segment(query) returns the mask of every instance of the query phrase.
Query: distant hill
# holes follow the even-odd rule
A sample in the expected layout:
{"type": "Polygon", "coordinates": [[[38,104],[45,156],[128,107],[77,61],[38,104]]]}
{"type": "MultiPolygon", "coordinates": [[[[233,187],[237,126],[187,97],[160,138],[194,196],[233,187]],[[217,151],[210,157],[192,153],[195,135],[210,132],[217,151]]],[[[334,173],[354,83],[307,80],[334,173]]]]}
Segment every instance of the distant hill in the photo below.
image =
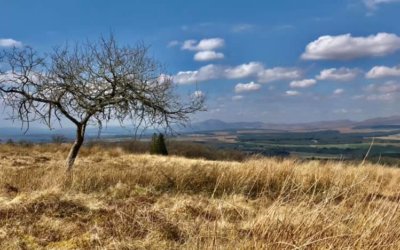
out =
{"type": "Polygon", "coordinates": [[[297,123],[289,124],[254,122],[226,122],[216,119],[212,119],[194,123],[183,130],[186,132],[223,130],[242,129],[256,129],[279,130],[289,131],[304,130],[328,130],[344,128],[363,129],[369,128],[373,129],[384,128],[392,129],[399,128],[400,124],[400,116],[393,116],[389,117],[385,117],[369,119],[362,121],[342,120],[322,121],[303,123],[297,123]]]}
{"type": "Polygon", "coordinates": [[[400,116],[392,116],[390,117],[386,117],[376,118],[370,119],[355,123],[353,126],[354,128],[363,129],[369,128],[374,129],[382,128],[380,129],[389,128],[395,128],[400,125],[400,116]]]}

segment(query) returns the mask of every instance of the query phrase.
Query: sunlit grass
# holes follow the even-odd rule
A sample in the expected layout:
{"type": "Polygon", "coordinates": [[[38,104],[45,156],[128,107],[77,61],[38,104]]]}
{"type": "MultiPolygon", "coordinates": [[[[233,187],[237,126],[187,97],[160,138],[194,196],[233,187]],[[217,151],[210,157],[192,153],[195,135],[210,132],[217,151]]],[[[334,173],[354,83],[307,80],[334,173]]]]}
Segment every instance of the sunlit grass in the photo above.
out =
{"type": "Polygon", "coordinates": [[[28,249],[37,248],[60,249],[174,249],[178,248],[193,249],[400,249],[400,185],[400,170],[376,165],[361,166],[327,162],[268,159],[253,159],[242,163],[184,159],[186,158],[128,154],[119,149],[107,150],[94,147],[84,149],[78,160],[72,177],[65,174],[64,159],[68,151],[67,146],[58,145],[23,147],[0,144],[0,249],[28,249]]]}

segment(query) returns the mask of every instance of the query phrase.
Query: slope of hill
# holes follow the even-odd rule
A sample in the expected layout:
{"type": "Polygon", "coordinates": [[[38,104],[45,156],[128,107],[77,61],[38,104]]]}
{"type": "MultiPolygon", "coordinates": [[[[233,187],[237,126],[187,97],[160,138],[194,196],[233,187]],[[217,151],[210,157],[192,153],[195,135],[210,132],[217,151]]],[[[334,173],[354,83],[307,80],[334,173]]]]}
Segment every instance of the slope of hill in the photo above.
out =
{"type": "Polygon", "coordinates": [[[376,165],[359,166],[317,161],[302,162],[293,160],[255,159],[242,163],[199,160],[190,160],[185,158],[127,154],[118,149],[84,148],[78,160],[73,176],[64,174],[63,161],[68,151],[66,146],[43,145],[26,148],[0,144],[0,249],[236,249],[400,249],[400,214],[399,210],[400,190],[398,183],[400,170],[376,165]]]}
{"type": "Polygon", "coordinates": [[[226,122],[219,120],[215,119],[207,120],[200,122],[194,123],[185,130],[188,131],[212,131],[219,130],[242,129],[262,129],[285,130],[291,131],[296,130],[315,130],[349,128],[355,127],[368,128],[374,126],[400,125],[400,116],[393,116],[389,117],[374,118],[362,121],[340,120],[327,121],[323,121],[300,123],[274,123],[252,122],[226,122]]]}
{"type": "Polygon", "coordinates": [[[389,127],[395,125],[400,125],[400,116],[392,116],[390,117],[385,117],[370,119],[355,123],[355,124],[352,125],[357,128],[375,128],[384,127],[382,128],[389,126],[389,127]]]}

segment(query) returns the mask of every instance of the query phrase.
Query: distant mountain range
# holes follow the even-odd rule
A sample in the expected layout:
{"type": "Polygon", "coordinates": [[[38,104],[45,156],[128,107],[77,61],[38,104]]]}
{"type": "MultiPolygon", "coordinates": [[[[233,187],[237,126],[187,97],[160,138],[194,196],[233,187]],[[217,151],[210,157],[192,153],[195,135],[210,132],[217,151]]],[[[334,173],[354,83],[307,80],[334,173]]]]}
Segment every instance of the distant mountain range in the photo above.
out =
{"type": "Polygon", "coordinates": [[[291,124],[281,123],[247,122],[226,122],[216,119],[212,119],[194,123],[187,127],[184,131],[188,132],[205,131],[226,130],[249,129],[281,130],[287,131],[306,130],[330,130],[347,128],[360,129],[395,128],[400,128],[400,116],[393,116],[387,117],[369,119],[362,121],[341,120],[312,122],[306,123],[295,123],[291,124]]]}
{"type": "MultiPolygon", "coordinates": [[[[387,117],[375,118],[362,121],[340,120],[303,123],[286,124],[257,122],[226,122],[216,119],[212,119],[194,123],[187,127],[182,129],[178,129],[178,132],[185,133],[189,133],[205,131],[243,130],[255,129],[262,130],[285,131],[302,131],[325,130],[356,129],[400,129],[400,116],[387,117]]],[[[9,139],[17,140],[43,141],[47,141],[51,140],[51,136],[57,134],[61,134],[70,139],[74,139],[75,129],[69,128],[50,130],[43,128],[32,128],[25,134],[21,128],[15,127],[0,128],[0,140],[5,141],[9,139]]],[[[132,129],[115,126],[104,128],[101,134],[101,138],[116,138],[132,136],[133,134],[132,129]]],[[[88,128],[87,133],[87,138],[96,138],[98,134],[98,130],[95,128],[88,128]]],[[[151,134],[153,131],[148,130],[146,134],[151,134]]]]}

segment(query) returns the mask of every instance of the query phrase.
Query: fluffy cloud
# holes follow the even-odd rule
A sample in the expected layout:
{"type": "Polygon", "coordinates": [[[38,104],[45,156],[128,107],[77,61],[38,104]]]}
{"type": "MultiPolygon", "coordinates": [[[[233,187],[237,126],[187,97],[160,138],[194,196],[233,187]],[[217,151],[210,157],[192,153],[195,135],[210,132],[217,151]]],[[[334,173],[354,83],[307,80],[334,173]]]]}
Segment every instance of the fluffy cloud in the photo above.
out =
{"type": "Polygon", "coordinates": [[[221,67],[212,64],[201,67],[199,70],[193,71],[183,71],[179,72],[174,76],[173,77],[173,81],[178,84],[187,84],[216,79],[220,78],[222,70],[221,67]]]}
{"type": "Polygon", "coordinates": [[[375,66],[366,74],[366,78],[371,79],[381,78],[390,77],[399,77],[400,75],[400,66],[391,67],[383,66],[375,66]]]}
{"type": "Polygon", "coordinates": [[[9,39],[0,39],[0,47],[20,47],[22,46],[22,42],[14,40],[15,39],[11,39],[7,38],[9,39]]]}
{"type": "Polygon", "coordinates": [[[360,72],[360,70],[356,69],[342,68],[336,69],[338,68],[329,68],[331,69],[326,69],[322,70],[318,76],[315,77],[319,80],[323,80],[342,81],[350,81],[356,78],[360,72]]]}
{"type": "Polygon", "coordinates": [[[252,82],[248,83],[240,83],[235,86],[235,92],[238,93],[249,92],[256,91],[260,90],[261,86],[262,85],[252,82]]]}
{"type": "Polygon", "coordinates": [[[222,59],[224,58],[224,54],[219,52],[211,51],[199,51],[201,52],[197,52],[194,56],[194,60],[199,61],[208,61],[222,59]]]}
{"type": "MultiPolygon", "coordinates": [[[[21,83],[26,80],[25,77],[25,75],[20,72],[14,72],[10,70],[7,71],[3,73],[0,73],[0,83],[5,83],[9,84],[14,83],[21,83]]],[[[40,73],[35,72],[31,72],[26,75],[31,79],[37,81],[39,81],[40,75],[40,73]]]]}
{"type": "Polygon", "coordinates": [[[372,93],[383,93],[383,94],[400,92],[400,83],[395,81],[389,81],[383,84],[371,84],[367,86],[366,91],[372,93]]]}
{"type": "Polygon", "coordinates": [[[199,41],[195,40],[188,40],[184,41],[181,48],[182,50],[199,51],[208,51],[217,49],[222,47],[226,44],[225,43],[224,39],[220,38],[212,38],[208,39],[203,39],[199,41]]]}
{"type": "Polygon", "coordinates": [[[383,4],[387,4],[396,2],[400,2],[400,0],[363,0],[363,2],[368,9],[373,10],[377,9],[379,5],[383,4]]]}
{"type": "Polygon", "coordinates": [[[367,100],[374,101],[390,101],[395,100],[398,95],[400,92],[400,83],[395,81],[389,81],[383,84],[372,84],[368,85],[365,89],[366,95],[361,97],[363,97],[367,100]]]}
{"type": "Polygon", "coordinates": [[[277,68],[266,69],[261,63],[255,62],[250,62],[250,63],[238,65],[233,67],[210,64],[202,67],[198,70],[192,71],[182,71],[177,73],[173,78],[174,81],[179,84],[186,84],[217,79],[240,79],[244,78],[253,77],[257,78],[259,82],[264,83],[281,80],[291,80],[300,78],[302,75],[302,71],[298,69],[275,67],[277,68]]]}
{"type": "Polygon", "coordinates": [[[248,77],[256,75],[264,69],[264,67],[261,63],[255,62],[250,62],[250,63],[238,65],[238,66],[225,69],[225,74],[227,78],[232,79],[236,79],[248,77]]]}
{"type": "Polygon", "coordinates": [[[300,78],[303,74],[301,70],[293,68],[289,68],[275,67],[276,68],[266,69],[263,70],[258,73],[258,78],[259,82],[265,83],[270,82],[282,80],[291,80],[300,78]]]}
{"type": "Polygon", "coordinates": [[[293,81],[290,83],[290,87],[295,88],[307,88],[312,86],[316,84],[317,83],[315,79],[305,79],[303,80],[293,81]]]}
{"type": "Polygon", "coordinates": [[[396,82],[388,82],[382,85],[383,86],[378,87],[378,91],[382,93],[393,93],[400,92],[400,84],[396,82]]]}
{"type": "Polygon", "coordinates": [[[322,36],[307,45],[305,51],[302,55],[301,58],[305,60],[325,60],[329,59],[336,60],[347,60],[364,57],[376,57],[390,54],[400,49],[400,37],[394,34],[384,33],[378,33],[378,34],[365,37],[354,37],[349,34],[334,36],[322,36]]]}
{"type": "Polygon", "coordinates": [[[344,89],[338,88],[339,89],[335,89],[333,92],[334,95],[339,95],[343,93],[344,91],[344,89]]]}
{"type": "Polygon", "coordinates": [[[7,71],[3,73],[0,73],[0,83],[5,82],[10,82],[14,80],[15,79],[16,79],[15,75],[11,72],[13,71],[7,71]]]}
{"type": "Polygon", "coordinates": [[[286,90],[286,95],[289,96],[296,96],[300,95],[300,92],[292,90],[288,90],[287,92],[286,90]]]}

